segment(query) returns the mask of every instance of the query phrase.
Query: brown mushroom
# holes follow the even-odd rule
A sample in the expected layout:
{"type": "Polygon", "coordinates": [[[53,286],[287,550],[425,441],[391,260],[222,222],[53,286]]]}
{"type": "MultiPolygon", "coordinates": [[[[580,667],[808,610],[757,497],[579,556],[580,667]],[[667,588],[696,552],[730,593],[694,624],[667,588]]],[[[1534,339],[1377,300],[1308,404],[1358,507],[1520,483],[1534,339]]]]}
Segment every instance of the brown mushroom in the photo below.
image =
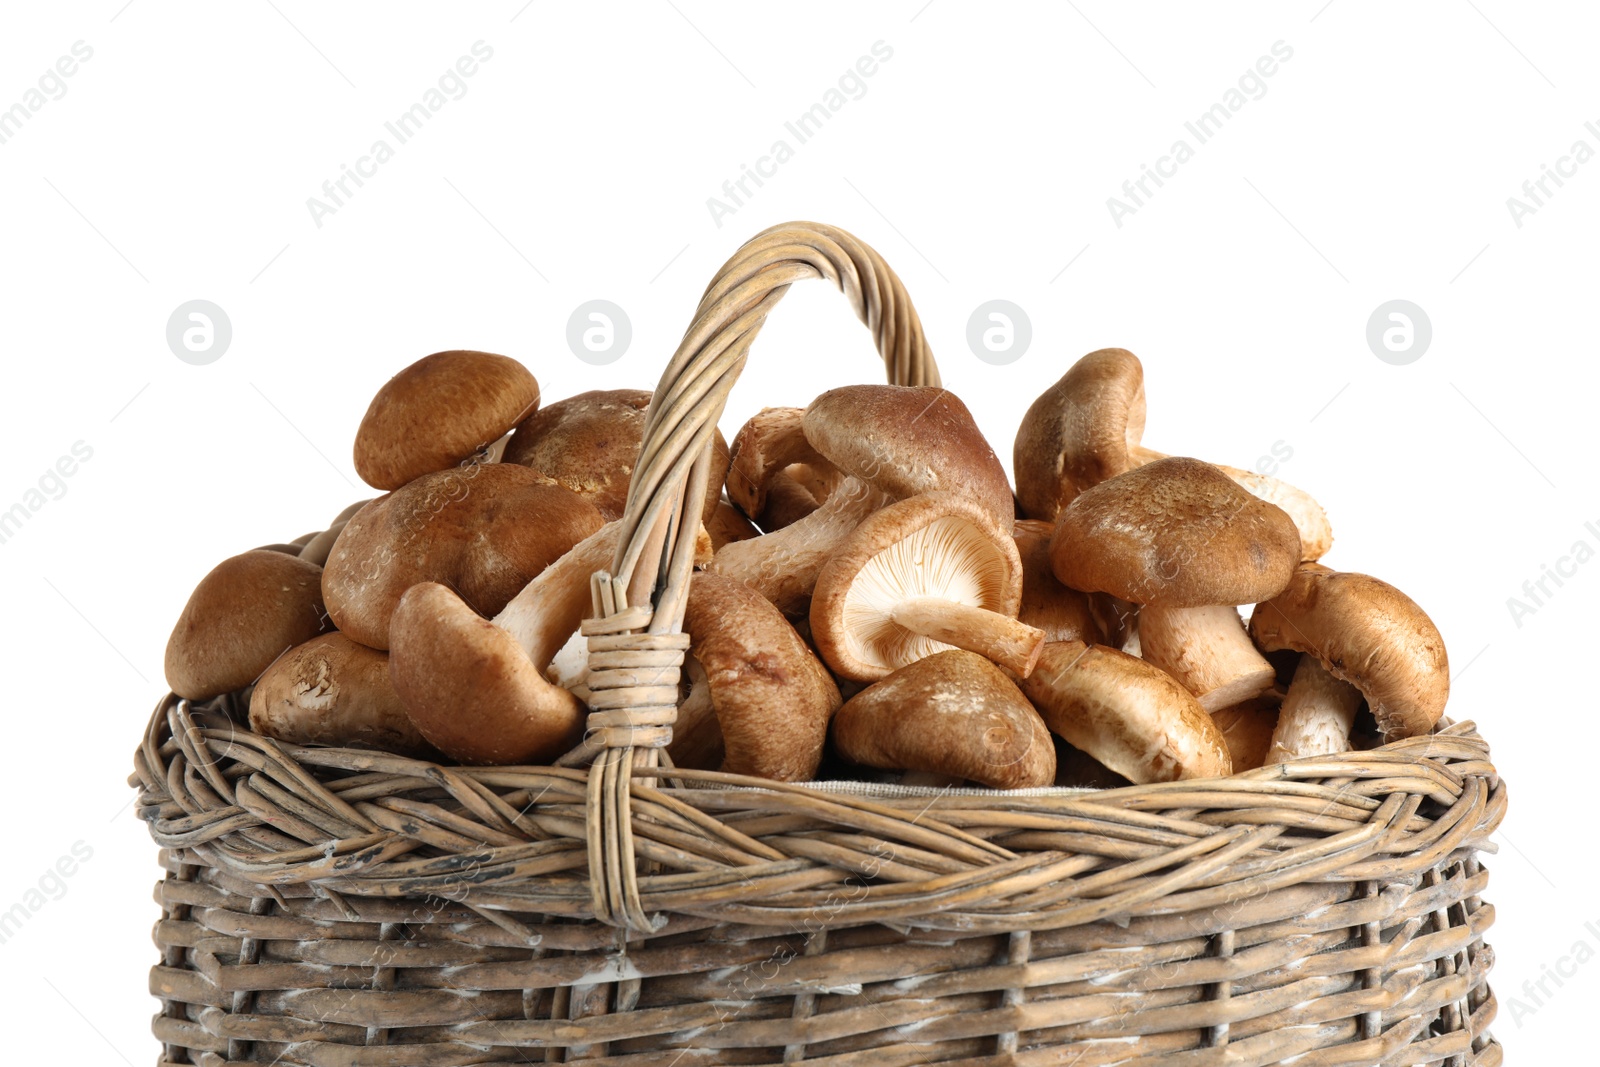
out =
{"type": "Polygon", "coordinates": [[[683,627],[692,640],[686,664],[692,662],[691,679],[704,680],[704,700],[696,700],[680,715],[686,743],[668,748],[675,761],[684,766],[706,766],[692,761],[718,755],[722,771],[786,781],[805,781],[814,777],[822,758],[829,721],[842,701],[837,687],[816,656],[774,606],[740,581],[705,572],[692,578],[683,627]],[[707,703],[711,716],[703,715],[707,703]]]}
{"type": "Polygon", "coordinates": [[[1033,674],[1018,683],[1054,733],[1136,784],[1229,775],[1232,771],[1230,754],[1220,730],[1187,690],[1165,672],[1137,658],[1110,648],[1074,641],[1047,643],[1033,674]]]}
{"type": "Polygon", "coordinates": [[[954,649],[923,658],[901,668],[852,697],[835,715],[832,734],[836,749],[847,760],[871,767],[948,775],[977,782],[999,790],[1051,785],[1056,773],[1055,749],[1044,723],[1010,678],[982,656],[954,649]]]}
{"type": "Polygon", "coordinates": [[[1392,740],[1429,732],[1442,714],[1449,695],[1450,681],[1445,642],[1431,619],[1412,599],[1390,584],[1366,575],[1302,566],[1279,594],[1257,606],[1250,621],[1250,634],[1263,651],[1290,649],[1315,657],[1333,677],[1350,683],[1363,694],[1384,736],[1392,740]]]}
{"type": "MultiPolygon", "coordinates": [[[[593,390],[568,397],[533,413],[517,426],[506,446],[502,461],[535,469],[591,502],[607,522],[623,516],[633,471],[636,465],[652,393],[643,389],[593,390]]],[[[724,472],[728,469],[728,447],[719,430],[714,436],[713,463],[702,517],[708,521],[720,497],[724,472]]]]}
{"type": "Polygon", "coordinates": [[[1023,585],[1018,621],[1044,631],[1046,641],[1079,640],[1089,643],[1110,644],[1101,620],[1108,615],[1115,617],[1110,597],[1100,594],[1101,604],[1095,604],[1096,594],[1088,594],[1065,586],[1054,576],[1049,555],[1049,544],[1053,531],[1051,524],[1036,520],[1016,520],[1013,535],[1022,565],[1023,585]]]}
{"type": "Polygon", "coordinates": [[[429,355],[405,368],[378,391],[359,426],[354,449],[355,470],[368,484],[383,490],[397,489],[416,478],[453,467],[494,443],[539,406],[538,381],[517,361],[505,356],[473,351],[447,351],[429,355]]]}
{"type": "Polygon", "coordinates": [[[335,516],[328,528],[311,536],[303,543],[299,553],[300,558],[324,567],[334,544],[350,518],[372,500],[368,499],[356,502],[348,506],[335,516]]]}
{"type": "Polygon", "coordinates": [[[603,524],[594,506],[531,469],[509,464],[471,464],[419,477],[398,490],[368,504],[350,518],[332,550],[323,575],[323,591],[329,611],[342,633],[377,650],[389,647],[388,621],[405,590],[422,581],[448,583],[478,614],[493,615],[546,566],[603,524]]]}
{"type": "Polygon", "coordinates": [[[1258,768],[1267,763],[1274,730],[1279,718],[1280,697],[1269,693],[1211,712],[1211,717],[1222,733],[1231,756],[1233,772],[1237,773],[1258,768]]]}
{"type": "Polygon", "coordinates": [[[222,561],[200,581],[180,614],[166,645],[165,674],[173,693],[190,700],[203,700],[249,685],[281,654],[330,628],[321,593],[322,568],[287,553],[255,549],[222,561]]]}
{"type": "Polygon", "coordinates": [[[612,565],[621,525],[612,521],[589,536],[539,573],[491,620],[483,619],[447,587],[432,582],[414,585],[401,597],[390,622],[390,674],[396,691],[422,736],[452,759],[481,764],[511,764],[550,760],[573,746],[581,735],[585,707],[575,695],[549,680],[544,672],[592,609],[590,576],[612,565]]]}
{"type": "MultiPolygon", "coordinates": [[[[1052,521],[1078,493],[1143,464],[1168,457],[1141,445],[1146,416],[1143,370],[1138,358],[1124,349],[1103,349],[1084,356],[1031,406],[1020,425],[1014,447],[1018,505],[1023,516],[1052,521]]],[[[1325,512],[1311,495],[1275,477],[1218,464],[1220,471],[1254,494],[1282,508],[1296,524],[1304,560],[1315,560],[1328,551],[1333,537],[1325,512]]]]}
{"type": "Polygon", "coordinates": [[[1140,656],[1178,678],[1210,710],[1247,700],[1271,687],[1275,672],[1250,642],[1234,606],[1269,597],[1286,586],[1299,558],[1298,533],[1283,511],[1249,493],[1208,464],[1177,456],[1140,466],[1079,494],[1062,512],[1050,548],[1056,577],[1071,588],[1105,592],[1141,605],[1138,633],[1140,656]]]}
{"type": "Polygon", "coordinates": [[[294,744],[318,744],[342,747],[371,747],[398,754],[428,758],[435,754],[412,724],[389,679],[387,655],[357,643],[336,632],[317,637],[288,651],[271,665],[253,687],[249,708],[249,724],[256,733],[294,744]]]}
{"type": "Polygon", "coordinates": [[[1008,535],[1015,516],[1006,475],[961,401],[940,387],[857,386],[825,392],[808,408],[803,421],[805,436],[817,450],[846,476],[816,511],[773,534],[727,546],[717,553],[712,569],[746,582],[790,616],[804,614],[819,571],[840,544],[862,520],[891,501],[927,492],[949,492],[968,499],[992,514],[996,524],[1008,535]]]}
{"type": "Polygon", "coordinates": [[[782,529],[815,510],[825,495],[819,496],[788,474],[790,467],[803,464],[813,478],[828,470],[837,475],[837,469],[818,453],[805,437],[802,425],[804,408],[765,408],[747,421],[734,438],[726,481],[729,499],[766,532],[782,529]]]}
{"type": "Polygon", "coordinates": [[[713,553],[730,543],[754,538],[760,536],[760,531],[755,528],[741,510],[725,499],[720,501],[710,517],[704,524],[712,543],[713,553]]]}
{"type": "Polygon", "coordinates": [[[866,519],[847,537],[818,575],[810,610],[811,632],[817,649],[837,675],[859,681],[873,681],[930,654],[953,647],[976,652],[1024,677],[1032,670],[1045,634],[1016,620],[1022,594],[1022,570],[1015,543],[980,504],[952,493],[927,493],[887,506],[866,519]]]}
{"type": "Polygon", "coordinates": [[[1142,438],[1146,410],[1142,366],[1132,353],[1115,348],[1094,351],[1076,361],[1061,379],[1039,396],[1025,413],[1013,444],[1017,503],[1023,516],[1052,522],[1077,494],[1139,465],[1129,455],[1142,438]]]}
{"type": "Polygon", "coordinates": [[[1012,531],[1016,505],[1004,469],[960,398],[942,388],[883,385],[862,385],[834,389],[820,395],[807,407],[803,421],[804,433],[815,449],[843,473],[874,485],[896,500],[931,492],[949,492],[967,498],[989,512],[1007,535],[1012,531]]]}

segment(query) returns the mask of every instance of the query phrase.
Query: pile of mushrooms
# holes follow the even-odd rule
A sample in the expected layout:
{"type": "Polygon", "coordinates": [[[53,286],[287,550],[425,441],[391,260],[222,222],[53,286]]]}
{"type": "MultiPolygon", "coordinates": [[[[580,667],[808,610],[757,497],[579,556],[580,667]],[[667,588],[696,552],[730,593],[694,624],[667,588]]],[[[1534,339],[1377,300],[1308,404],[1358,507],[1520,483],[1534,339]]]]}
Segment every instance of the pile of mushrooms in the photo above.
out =
{"type": "MultiPolygon", "coordinates": [[[[1325,512],[1310,495],[1273,477],[1145,449],[1144,370],[1132,353],[1110,348],[1086,355],[1030,406],[1014,439],[1015,488],[963,402],[938,387],[858,386],[826,391],[805,407],[765,408],[727,443],[717,435],[684,623],[689,642],[667,762],[791,782],[831,778],[1002,789],[1112,785],[1220,776],[1429,732],[1442,715],[1450,683],[1440,632],[1416,603],[1384,581],[1320,564],[1333,539],[1325,512]]],[[[325,530],[230,557],[202,578],[170,635],[165,672],[175,695],[197,702],[240,691],[253,731],[293,744],[368,747],[425,759],[480,764],[548,764],[579,743],[589,709],[582,622],[592,613],[590,575],[611,565],[650,399],[648,390],[589,391],[543,407],[535,376],[508,356],[452,350],[424,357],[382,385],[354,440],[355,470],[381,495],[346,507],[325,530]]]]}

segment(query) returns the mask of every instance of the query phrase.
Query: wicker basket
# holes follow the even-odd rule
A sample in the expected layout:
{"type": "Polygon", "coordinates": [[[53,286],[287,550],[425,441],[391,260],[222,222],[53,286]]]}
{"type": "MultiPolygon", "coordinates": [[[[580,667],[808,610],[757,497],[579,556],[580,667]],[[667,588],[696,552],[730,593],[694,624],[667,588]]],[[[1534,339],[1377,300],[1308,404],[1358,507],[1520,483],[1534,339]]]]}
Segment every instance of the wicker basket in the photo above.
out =
{"type": "Polygon", "coordinates": [[[596,618],[588,623],[593,711],[585,744],[552,767],[450,767],[367,751],[284,745],[246,731],[238,694],[200,706],[169,697],[157,708],[135,762],[141,812],[162,852],[154,1031],[170,1064],[448,1065],[578,1061],[647,1067],[806,1062],[833,1065],[1236,1065],[1499,1065],[1485,931],[1494,919],[1478,857],[1504,813],[1506,793],[1472,724],[1442,724],[1432,736],[1215,779],[1098,791],[913,791],[832,785],[796,786],[668,767],[664,759],[685,640],[680,631],[697,515],[715,422],[766,314],[795,280],[822,277],[840,286],[871,330],[894,383],[938,384],[934,364],[903,286],[872,249],[830,226],[794,224],[765,232],[740,249],[714,280],[654,396],[613,572],[595,576],[596,618]]]}

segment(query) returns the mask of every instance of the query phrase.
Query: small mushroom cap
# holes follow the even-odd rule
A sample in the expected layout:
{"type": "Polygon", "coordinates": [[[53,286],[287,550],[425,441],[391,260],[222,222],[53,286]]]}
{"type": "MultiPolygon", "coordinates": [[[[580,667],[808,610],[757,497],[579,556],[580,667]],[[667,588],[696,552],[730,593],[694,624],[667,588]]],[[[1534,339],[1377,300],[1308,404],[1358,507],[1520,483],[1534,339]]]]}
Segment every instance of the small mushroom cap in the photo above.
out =
{"type": "Polygon", "coordinates": [[[369,747],[403,755],[426,757],[434,754],[410,720],[389,679],[387,654],[361,645],[336,632],[319,636],[290,650],[271,665],[252,689],[249,711],[249,725],[256,733],[294,744],[320,744],[341,747],[369,747]]]}
{"type": "Polygon", "coordinates": [[[841,702],[838,688],[814,653],[774,606],[743,582],[713,573],[698,573],[691,581],[684,626],[691,639],[690,654],[698,661],[709,685],[710,698],[723,740],[723,771],[786,781],[811,780],[821,762],[829,721],[841,702]]]}
{"type": "Polygon", "coordinates": [[[364,507],[349,519],[332,548],[321,581],[329,612],[340,630],[358,642],[379,649],[389,648],[389,619],[405,590],[419,581],[450,583],[467,603],[484,615],[495,614],[533,578],[572,546],[601,527],[602,518],[592,505],[529,468],[504,464],[470,464],[424,476],[364,507]]]}
{"type": "Polygon", "coordinates": [[[832,732],[836,748],[848,760],[871,767],[947,774],[1001,790],[1052,785],[1056,770],[1055,747],[1044,722],[1007,675],[981,655],[953,649],[915,661],[856,694],[836,714],[832,732]]]}
{"type": "Polygon", "coordinates": [[[1183,686],[1163,671],[1135,657],[1107,647],[1070,641],[1045,644],[1036,670],[1019,685],[1043,717],[1050,730],[1136,784],[1228,775],[1232,773],[1230,756],[1220,729],[1183,686]]]}
{"type": "Polygon", "coordinates": [[[1412,599],[1390,584],[1363,574],[1333,571],[1312,564],[1297,569],[1285,590],[1256,607],[1250,622],[1251,636],[1264,651],[1290,649],[1316,657],[1330,674],[1359,688],[1384,734],[1392,740],[1429,732],[1442,714],[1451,688],[1445,643],[1433,621],[1412,599]]]}
{"type": "Polygon", "coordinates": [[[1211,712],[1212,719],[1221,731],[1231,756],[1233,771],[1237,773],[1258,768],[1264,765],[1271,746],[1273,733],[1278,721],[1281,698],[1271,694],[1266,694],[1211,712]]]}
{"type": "Polygon", "coordinates": [[[1059,381],[1038,397],[1024,415],[1013,445],[1018,507],[1025,517],[1053,522],[1077,494],[1138,465],[1130,453],[1141,442],[1146,412],[1142,365],[1132,353],[1117,347],[1092,352],[1078,360],[1059,381]]]}
{"type": "Polygon", "coordinates": [[[761,533],[740,510],[727,500],[721,500],[709,519],[704,524],[712,542],[713,552],[720,551],[722,547],[730,543],[757,538],[761,533]]]}
{"type": "MultiPolygon", "coordinates": [[[[590,501],[607,522],[623,516],[631,478],[639,453],[652,393],[646,389],[593,390],[562,399],[528,416],[516,429],[506,446],[502,461],[534,469],[590,501]]],[[[724,476],[728,469],[728,446],[719,431],[714,437],[714,457],[703,518],[708,518],[720,496],[724,476]]]]}
{"type": "Polygon", "coordinates": [[[364,481],[378,489],[395,490],[420,476],[452,467],[503,436],[539,405],[539,387],[533,375],[515,359],[490,353],[458,350],[435,353],[416,361],[389,380],[376,394],[358,429],[354,450],[354,465],[364,481]]]}
{"type": "Polygon", "coordinates": [[[321,593],[322,568],[287,553],[255,549],[223,561],[203,578],[189,598],[170,635],[165,654],[165,675],[174,694],[190,700],[203,700],[249,685],[283,653],[330,628],[321,593]]]}
{"type": "Polygon", "coordinates": [[[408,589],[395,610],[389,634],[393,642],[389,662],[391,680],[420,734],[447,756],[467,763],[497,765],[547,762],[571,748],[581,737],[584,707],[571,693],[550,683],[513,637],[493,623],[480,617],[447,587],[434,583],[421,583],[408,589]]]}
{"type": "Polygon", "coordinates": [[[789,524],[815,508],[823,497],[792,479],[787,472],[792,465],[803,464],[814,470],[817,477],[825,477],[824,472],[838,473],[830,463],[817,452],[804,435],[803,424],[804,408],[764,408],[748,420],[736,435],[730,449],[731,457],[726,479],[728,498],[742,511],[769,531],[789,524]],[[775,491],[785,498],[771,515],[767,514],[769,498],[775,491]]]}
{"type": "Polygon", "coordinates": [[[1107,644],[1107,636],[1102,627],[1092,595],[1065,586],[1054,576],[1048,548],[1053,528],[1048,522],[1023,519],[1015,522],[1013,534],[1023,568],[1023,589],[1017,620],[1045,631],[1047,641],[1076,640],[1099,644],[1107,644]]]}
{"type": "Polygon", "coordinates": [[[1251,494],[1210,464],[1184,457],[1169,457],[1136,468],[1082,492],[1062,511],[1050,547],[1054,574],[1066,585],[1089,592],[1102,591],[1135,603],[1172,607],[1233,606],[1268,599],[1287,586],[1301,555],[1298,534],[1291,518],[1279,508],[1251,494]]]}
{"type": "Polygon", "coordinates": [[[918,597],[936,597],[1015,618],[1022,597],[1022,569],[1015,542],[1001,529],[989,512],[977,502],[948,493],[928,493],[891,504],[866,518],[821,568],[813,593],[810,612],[812,635],[818,651],[839,675],[859,680],[876,680],[903,666],[953,646],[907,629],[892,620],[889,613],[901,602],[918,597]]]}
{"type": "Polygon", "coordinates": [[[885,385],[859,385],[830,390],[815,398],[803,417],[804,434],[818,452],[843,471],[899,499],[930,492],[948,492],[972,500],[989,512],[1006,534],[1010,532],[1016,509],[1005,471],[961,399],[941,388],[885,385]]]}

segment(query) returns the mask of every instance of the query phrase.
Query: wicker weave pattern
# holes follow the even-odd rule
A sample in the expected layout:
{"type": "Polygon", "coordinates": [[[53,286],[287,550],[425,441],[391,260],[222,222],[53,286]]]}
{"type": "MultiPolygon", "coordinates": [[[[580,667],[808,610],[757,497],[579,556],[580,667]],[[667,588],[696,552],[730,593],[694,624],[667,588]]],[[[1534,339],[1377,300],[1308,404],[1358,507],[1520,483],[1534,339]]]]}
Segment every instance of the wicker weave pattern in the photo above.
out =
{"type": "Polygon", "coordinates": [[[169,697],[152,716],[132,779],[165,868],[151,989],[164,1005],[154,1024],[167,1063],[402,1067],[575,1061],[648,1067],[801,1062],[860,1067],[925,1064],[1231,1067],[1501,1063],[1493,1038],[1483,852],[1505,809],[1505,790],[1470,722],[1371,751],[1285,764],[1222,779],[1086,793],[865,796],[671,768],[660,759],[672,727],[694,532],[716,420],[764,318],[793,281],[818,277],[837,284],[872,334],[892,383],[936,386],[939,376],[904,287],[872,249],[834,228],[799,222],[765,232],[740,249],[713,281],[655,393],[613,568],[593,578],[589,737],[553,767],[455,768],[371,752],[283,745],[244,731],[236,694],[200,708],[169,697]]]}
{"type": "Polygon", "coordinates": [[[672,917],[647,936],[590,921],[584,773],[554,768],[448,768],[375,753],[284,746],[232,727],[226,715],[170,701],[158,709],[137,763],[142,809],[165,853],[153,991],[166,1005],[155,1026],[171,1063],[450,1064],[536,1061],[542,1049],[575,1060],[644,1065],[815,1062],[834,1064],[1266,1064],[1304,1053],[1299,1064],[1497,1064],[1500,1049],[1486,1034],[1496,1006],[1485,979],[1493,956],[1482,940],[1494,910],[1479,899],[1488,875],[1475,858],[1504,813],[1505,794],[1470,723],[1382,748],[1211,781],[1058,796],[865,799],[688,771],[670,788],[635,787],[632,835],[650,870],[638,878],[643,906],[672,917]]]}

